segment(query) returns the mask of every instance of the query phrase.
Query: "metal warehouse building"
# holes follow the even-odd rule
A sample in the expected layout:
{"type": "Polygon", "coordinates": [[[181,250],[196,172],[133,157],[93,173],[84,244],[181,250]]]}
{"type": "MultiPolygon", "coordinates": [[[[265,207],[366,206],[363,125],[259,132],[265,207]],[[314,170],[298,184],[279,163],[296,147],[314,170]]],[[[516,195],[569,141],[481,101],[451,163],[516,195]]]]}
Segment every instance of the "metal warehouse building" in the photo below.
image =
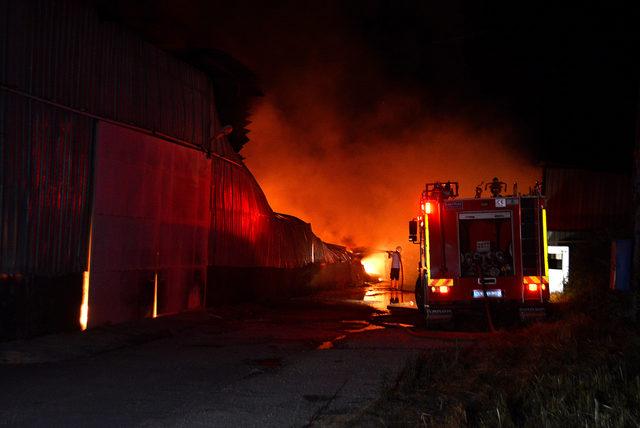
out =
{"type": "Polygon", "coordinates": [[[633,219],[631,171],[601,171],[590,169],[573,168],[551,165],[544,165],[544,193],[548,198],[550,241],[554,243],[563,243],[584,239],[589,233],[606,230],[614,234],[631,235],[633,219]]]}
{"type": "Polygon", "coordinates": [[[202,307],[227,297],[270,292],[295,284],[327,281],[351,276],[349,257],[344,249],[325,244],[313,234],[308,223],[273,212],[256,181],[221,132],[212,83],[206,74],[145,42],[114,23],[103,21],[92,7],[75,0],[0,1],[0,339],[77,328],[84,308],[89,327],[202,307]],[[333,270],[331,275],[317,275],[321,265],[333,270]]]}

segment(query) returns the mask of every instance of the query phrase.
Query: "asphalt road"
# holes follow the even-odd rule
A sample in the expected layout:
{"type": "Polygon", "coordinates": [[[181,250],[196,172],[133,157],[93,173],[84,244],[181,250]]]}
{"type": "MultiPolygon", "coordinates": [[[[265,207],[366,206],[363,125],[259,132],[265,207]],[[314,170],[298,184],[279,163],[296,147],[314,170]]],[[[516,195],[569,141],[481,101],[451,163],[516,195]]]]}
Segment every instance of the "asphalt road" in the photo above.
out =
{"type": "MultiPolygon", "coordinates": [[[[32,341],[2,345],[0,351],[0,400],[0,425],[29,426],[289,426],[340,425],[345,419],[374,400],[408,360],[427,349],[455,345],[451,335],[423,334],[415,327],[416,312],[406,309],[391,314],[385,310],[390,297],[383,284],[365,289],[327,293],[309,298],[289,300],[269,305],[243,305],[213,309],[207,312],[147,320],[143,327],[132,325],[97,331],[90,334],[57,335],[32,341]]],[[[411,307],[410,295],[404,295],[405,307],[411,307]]]]}

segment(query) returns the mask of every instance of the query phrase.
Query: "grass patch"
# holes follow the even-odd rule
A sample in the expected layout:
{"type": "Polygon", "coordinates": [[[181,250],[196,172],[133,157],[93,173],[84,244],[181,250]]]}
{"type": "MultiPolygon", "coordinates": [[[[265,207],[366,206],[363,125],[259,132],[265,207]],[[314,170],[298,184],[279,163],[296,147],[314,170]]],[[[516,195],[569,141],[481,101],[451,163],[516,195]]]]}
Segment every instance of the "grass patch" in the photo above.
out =
{"type": "Polygon", "coordinates": [[[570,319],[532,326],[517,332],[501,333],[473,347],[433,351],[409,362],[376,403],[351,421],[352,425],[402,426],[409,425],[444,426],[552,426],[640,426],[640,337],[636,329],[622,323],[604,325],[584,315],[572,315],[570,319]]]}
{"type": "Polygon", "coordinates": [[[640,331],[633,321],[634,310],[629,297],[608,290],[608,246],[595,240],[573,251],[572,270],[566,294],[559,301],[552,320],[512,331],[498,333],[469,347],[431,351],[407,363],[397,378],[386,387],[378,400],[350,421],[350,426],[395,426],[550,427],[615,427],[640,426],[640,331]]]}

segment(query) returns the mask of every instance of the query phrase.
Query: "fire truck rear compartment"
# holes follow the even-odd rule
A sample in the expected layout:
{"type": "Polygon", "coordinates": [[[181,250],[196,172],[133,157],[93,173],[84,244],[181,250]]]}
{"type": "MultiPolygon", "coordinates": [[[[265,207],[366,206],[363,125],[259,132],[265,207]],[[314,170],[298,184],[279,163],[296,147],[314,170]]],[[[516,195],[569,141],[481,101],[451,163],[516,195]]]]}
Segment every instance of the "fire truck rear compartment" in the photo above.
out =
{"type": "Polygon", "coordinates": [[[453,194],[446,195],[444,190],[450,186],[427,183],[421,202],[421,215],[417,217],[410,232],[410,241],[420,244],[421,256],[419,270],[420,274],[416,286],[416,300],[430,320],[444,320],[469,312],[485,311],[489,308],[491,312],[512,314],[514,318],[526,319],[544,316],[549,296],[544,198],[537,190],[527,195],[493,196],[489,198],[457,199],[457,184],[452,182],[453,194]]]}
{"type": "Polygon", "coordinates": [[[477,278],[494,278],[514,275],[513,252],[512,238],[513,236],[511,212],[460,213],[458,217],[460,270],[460,278],[479,277],[477,278]]]}

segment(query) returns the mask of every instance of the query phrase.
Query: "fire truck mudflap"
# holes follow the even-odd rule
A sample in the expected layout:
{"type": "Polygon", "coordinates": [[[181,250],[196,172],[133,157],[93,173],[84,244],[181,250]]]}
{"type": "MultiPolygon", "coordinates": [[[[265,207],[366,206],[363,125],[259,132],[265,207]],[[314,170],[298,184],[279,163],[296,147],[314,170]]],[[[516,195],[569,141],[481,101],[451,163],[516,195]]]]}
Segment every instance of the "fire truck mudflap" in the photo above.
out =
{"type": "Polygon", "coordinates": [[[546,306],[525,306],[519,308],[519,316],[521,320],[525,321],[529,320],[542,319],[546,317],[547,313],[546,306]]]}

